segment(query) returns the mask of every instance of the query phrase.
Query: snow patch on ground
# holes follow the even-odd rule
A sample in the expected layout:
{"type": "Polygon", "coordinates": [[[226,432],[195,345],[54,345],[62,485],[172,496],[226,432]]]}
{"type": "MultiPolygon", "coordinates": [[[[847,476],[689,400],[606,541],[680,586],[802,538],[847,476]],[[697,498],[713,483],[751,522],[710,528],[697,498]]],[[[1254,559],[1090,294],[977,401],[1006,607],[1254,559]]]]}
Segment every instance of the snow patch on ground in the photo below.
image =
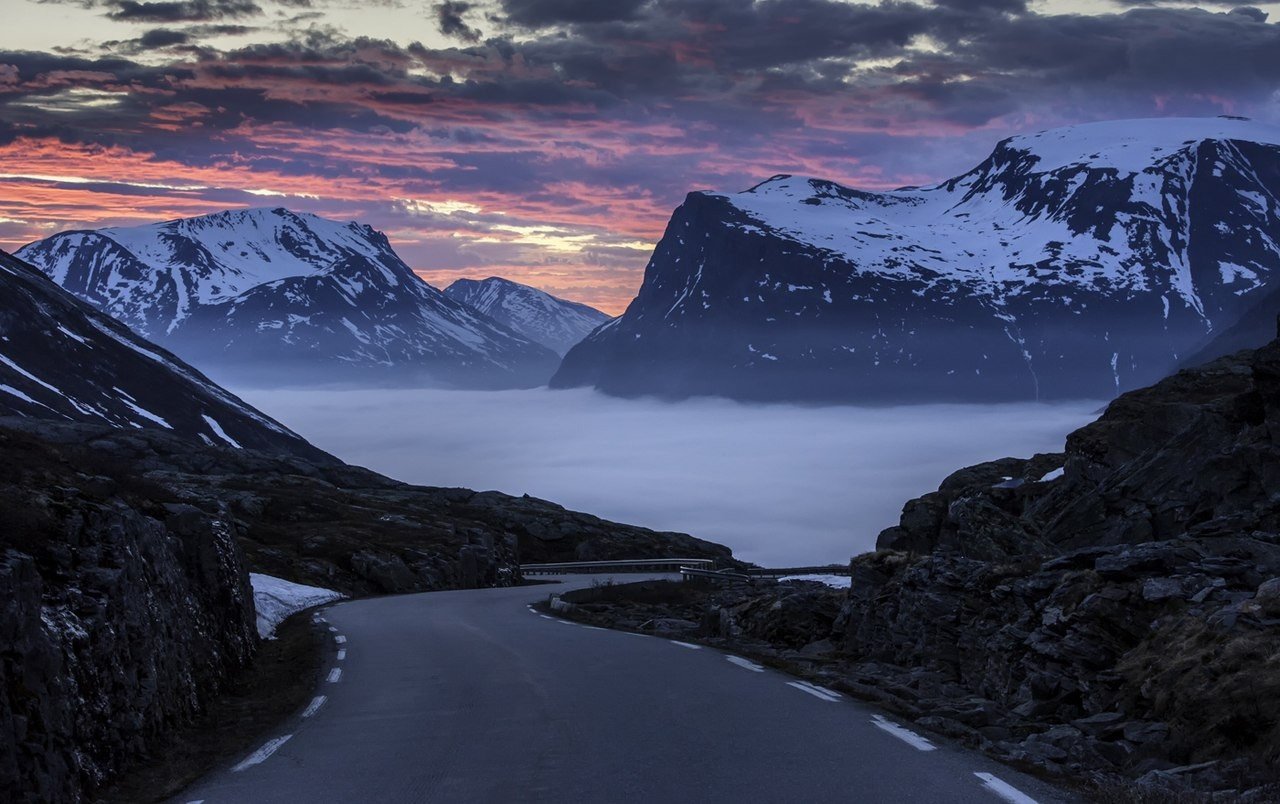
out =
{"type": "Polygon", "coordinates": [[[295,583],[260,573],[249,573],[257,614],[257,627],[260,638],[274,639],[275,630],[279,623],[295,612],[343,597],[340,593],[332,590],[295,583]]]}

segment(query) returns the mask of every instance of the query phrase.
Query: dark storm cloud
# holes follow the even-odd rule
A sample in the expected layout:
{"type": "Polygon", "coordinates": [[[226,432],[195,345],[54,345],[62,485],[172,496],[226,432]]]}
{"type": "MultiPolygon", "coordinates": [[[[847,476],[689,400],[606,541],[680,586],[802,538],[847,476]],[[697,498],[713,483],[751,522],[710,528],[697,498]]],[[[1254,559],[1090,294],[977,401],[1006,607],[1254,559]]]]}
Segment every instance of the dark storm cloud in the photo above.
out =
{"type": "MultiPolygon", "coordinates": [[[[152,184],[222,183],[336,199],[331,214],[348,217],[366,209],[412,233],[423,208],[412,200],[451,198],[477,209],[502,211],[512,221],[608,231],[633,242],[658,235],[670,210],[690,188],[741,189],[774,172],[810,173],[876,188],[941,180],[973,166],[1007,132],[1087,120],[1172,114],[1272,114],[1280,110],[1280,29],[1256,9],[1132,8],[1102,15],[1044,14],[1014,0],[852,3],[832,0],[652,0],[624,3],[446,0],[420,6],[455,44],[444,46],[353,37],[312,17],[290,23],[279,2],[260,0],[263,37],[289,33],[289,39],[232,47],[215,45],[217,34],[252,32],[231,17],[255,15],[259,5],[248,1],[138,2],[93,5],[100,10],[178,17],[99,53],[0,53],[0,143],[31,166],[12,173],[75,176],[62,154],[82,149],[85,176],[109,147],[139,155],[108,179],[144,171],[152,184]]],[[[462,232],[412,264],[483,262],[457,245],[473,242],[462,232]]],[[[502,234],[478,228],[502,259],[537,250],[526,243],[493,242],[502,234]]],[[[622,270],[626,253],[612,253],[589,270],[622,270]]],[[[35,219],[34,213],[0,201],[0,217],[35,219]]],[[[215,206],[228,198],[211,189],[194,195],[215,206]]],[[[175,203],[193,194],[173,191],[175,203]]]]}
{"type": "Polygon", "coordinates": [[[502,7],[508,18],[515,23],[533,28],[559,25],[569,23],[594,23],[632,19],[640,8],[648,4],[649,0],[502,0],[502,7]]]}
{"type": "Polygon", "coordinates": [[[468,42],[478,42],[482,35],[479,30],[469,25],[463,16],[474,8],[473,3],[451,0],[435,5],[435,12],[439,29],[444,35],[455,37],[468,42]]]}
{"type": "Polygon", "coordinates": [[[109,4],[108,18],[120,21],[149,23],[162,22],[208,22],[256,16],[262,13],[262,8],[250,0],[159,0],[153,1],[117,0],[109,4]]]}

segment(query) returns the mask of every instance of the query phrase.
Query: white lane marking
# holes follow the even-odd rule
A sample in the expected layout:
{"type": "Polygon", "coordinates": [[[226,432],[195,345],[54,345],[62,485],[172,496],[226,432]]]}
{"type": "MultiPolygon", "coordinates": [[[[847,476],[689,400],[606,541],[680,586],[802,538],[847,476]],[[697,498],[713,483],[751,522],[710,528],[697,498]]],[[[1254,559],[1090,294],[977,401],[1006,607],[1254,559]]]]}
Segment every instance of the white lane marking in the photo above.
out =
{"type": "Polygon", "coordinates": [[[982,780],[985,787],[997,796],[1011,804],[1038,804],[1036,800],[995,776],[989,773],[975,772],[975,776],[982,780]]]}
{"type": "Polygon", "coordinates": [[[552,617],[544,614],[538,614],[541,618],[550,620],[554,619],[556,619],[552,617]]]}
{"type": "Polygon", "coordinates": [[[593,626],[587,625],[582,626],[590,630],[603,631],[609,630],[604,628],[593,626]]]}
{"type": "Polygon", "coordinates": [[[890,721],[879,715],[871,717],[874,725],[902,741],[921,751],[932,751],[937,748],[927,739],[897,724],[890,721]]]}
{"type": "Polygon", "coordinates": [[[336,633],[338,629],[334,626],[330,625],[328,629],[331,633],[332,632],[336,633]]]}
{"type": "Polygon", "coordinates": [[[292,737],[292,733],[279,737],[273,738],[232,768],[232,772],[239,772],[265,761],[269,757],[286,742],[292,737]]]}
{"type": "Polygon", "coordinates": [[[839,693],[828,688],[805,681],[800,681],[799,683],[805,686],[820,692],[830,697],[837,699],[841,699],[843,696],[839,693]]]}
{"type": "Polygon", "coordinates": [[[334,638],[335,643],[339,644],[343,644],[347,641],[345,636],[341,635],[335,635],[334,638]]]}
{"type": "Polygon", "coordinates": [[[317,695],[310,703],[301,715],[302,718],[308,718],[316,714],[326,701],[328,696],[322,695],[317,695]]]}
{"type": "Polygon", "coordinates": [[[341,677],[342,673],[341,668],[333,668],[328,675],[327,681],[331,683],[339,681],[341,677]]]}
{"type": "Polygon", "coordinates": [[[753,672],[764,672],[764,667],[741,657],[730,655],[725,658],[730,662],[738,666],[753,672]]]}
{"type": "Polygon", "coordinates": [[[702,646],[694,644],[684,642],[676,640],[668,640],[673,644],[683,647],[691,649],[698,650],[702,649],[702,646]]]}
{"type": "Polygon", "coordinates": [[[202,799],[200,800],[193,800],[185,803],[188,804],[203,804],[204,800],[202,799]]]}
{"type": "Polygon", "coordinates": [[[790,686],[801,691],[828,702],[835,702],[839,699],[827,695],[816,689],[798,682],[786,682],[790,686]]]}
{"type": "Polygon", "coordinates": [[[647,638],[650,635],[633,632],[626,632],[622,632],[623,633],[631,636],[647,638]]]}
{"type": "Polygon", "coordinates": [[[341,661],[345,660],[346,656],[346,649],[340,649],[337,653],[337,661],[341,661]]]}
{"type": "Polygon", "coordinates": [[[528,605],[526,608],[531,612],[533,613],[537,613],[536,609],[531,605],[528,605]]]}
{"type": "Polygon", "coordinates": [[[315,614],[312,619],[314,623],[320,624],[326,622],[325,618],[319,614],[315,614]]]}

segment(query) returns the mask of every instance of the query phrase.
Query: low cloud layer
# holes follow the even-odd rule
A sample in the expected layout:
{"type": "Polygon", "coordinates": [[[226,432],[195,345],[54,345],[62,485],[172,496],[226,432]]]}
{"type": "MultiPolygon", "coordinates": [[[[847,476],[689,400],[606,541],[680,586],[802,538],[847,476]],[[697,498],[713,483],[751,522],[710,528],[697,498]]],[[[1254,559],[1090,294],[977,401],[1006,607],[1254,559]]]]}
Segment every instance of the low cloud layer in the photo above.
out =
{"type": "Polygon", "coordinates": [[[879,530],[895,522],[905,500],[936,487],[951,471],[983,460],[1061,449],[1064,435],[1095,417],[1101,403],[902,407],[874,409],[843,407],[750,406],[721,400],[697,400],[678,404],[614,399],[588,391],[539,390],[505,392],[413,391],[240,391],[245,398],[337,456],[408,482],[530,494],[608,518],[659,529],[683,531],[731,546],[739,557],[769,566],[844,562],[852,555],[872,549],[879,530]]]}

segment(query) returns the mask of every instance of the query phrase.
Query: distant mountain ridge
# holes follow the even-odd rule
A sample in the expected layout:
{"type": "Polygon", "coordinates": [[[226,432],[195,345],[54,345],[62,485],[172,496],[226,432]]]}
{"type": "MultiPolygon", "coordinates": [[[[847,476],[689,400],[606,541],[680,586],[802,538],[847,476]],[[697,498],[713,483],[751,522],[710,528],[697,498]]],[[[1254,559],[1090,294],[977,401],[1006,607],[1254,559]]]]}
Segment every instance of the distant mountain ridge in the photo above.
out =
{"type": "Polygon", "coordinates": [[[599,326],[613,317],[585,304],[565,300],[535,288],[499,277],[490,277],[483,280],[459,279],[444,289],[445,295],[471,307],[507,326],[521,335],[562,355],[599,326]]]}
{"type": "Polygon", "coordinates": [[[421,280],[396,254],[383,234],[363,224],[338,222],[278,208],[232,211],[144,226],[63,233],[23,247],[17,255],[38,267],[66,289],[222,379],[269,384],[343,382],[402,385],[443,384],[471,387],[540,386],[558,365],[558,355],[448,297],[421,280]]]}
{"type": "Polygon", "coordinates": [[[778,175],[740,194],[695,192],[676,210],[648,265],[640,292],[623,316],[595,332],[566,355],[552,386],[590,385],[615,394],[718,395],[749,399],[881,402],[1105,397],[1157,380],[1216,332],[1231,326],[1280,275],[1280,129],[1243,119],[1167,119],[1089,124],[1007,139],[969,173],[934,186],[868,193],[820,179],[778,175]]]}

